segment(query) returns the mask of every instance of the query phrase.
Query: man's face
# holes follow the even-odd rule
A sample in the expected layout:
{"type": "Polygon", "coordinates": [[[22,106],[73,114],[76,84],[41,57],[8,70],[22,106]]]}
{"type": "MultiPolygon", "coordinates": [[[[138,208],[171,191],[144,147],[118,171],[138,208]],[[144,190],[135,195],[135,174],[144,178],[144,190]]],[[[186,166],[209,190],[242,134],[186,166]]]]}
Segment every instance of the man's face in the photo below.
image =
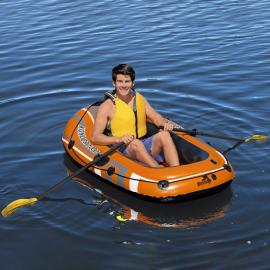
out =
{"type": "Polygon", "coordinates": [[[113,84],[114,85],[117,92],[117,94],[124,96],[128,95],[130,92],[130,91],[134,84],[131,79],[130,75],[126,75],[118,74],[116,77],[115,83],[114,81],[113,84]]]}

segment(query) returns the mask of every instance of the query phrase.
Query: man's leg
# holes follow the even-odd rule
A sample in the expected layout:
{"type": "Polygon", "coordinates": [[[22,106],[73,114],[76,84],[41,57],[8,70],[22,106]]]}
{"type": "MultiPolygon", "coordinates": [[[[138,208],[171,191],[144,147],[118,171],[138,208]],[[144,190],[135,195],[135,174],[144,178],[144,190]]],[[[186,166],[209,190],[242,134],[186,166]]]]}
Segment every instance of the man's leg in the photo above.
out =
{"type": "Polygon", "coordinates": [[[128,157],[133,158],[151,167],[160,167],[160,166],[156,160],[149,154],[144,145],[140,140],[136,139],[135,139],[127,146],[126,151],[128,157]]]}
{"type": "Polygon", "coordinates": [[[169,167],[170,166],[179,166],[180,164],[178,154],[174,143],[168,131],[161,131],[152,136],[154,137],[153,138],[152,149],[151,149],[153,157],[156,157],[162,150],[164,155],[165,160],[169,167]]]}

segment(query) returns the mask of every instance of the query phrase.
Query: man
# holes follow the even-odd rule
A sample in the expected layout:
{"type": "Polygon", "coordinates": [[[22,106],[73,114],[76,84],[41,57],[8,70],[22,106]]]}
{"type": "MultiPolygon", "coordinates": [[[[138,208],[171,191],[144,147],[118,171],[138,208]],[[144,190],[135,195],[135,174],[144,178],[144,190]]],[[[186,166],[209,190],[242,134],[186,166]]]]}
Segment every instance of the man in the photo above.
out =
{"type": "Polygon", "coordinates": [[[141,94],[133,90],[135,83],[135,72],[132,67],[126,64],[121,64],[113,68],[112,73],[112,82],[115,88],[114,92],[110,94],[108,98],[100,105],[93,128],[91,141],[95,144],[108,145],[112,145],[122,141],[126,146],[119,150],[129,157],[145,164],[151,167],[162,167],[161,163],[165,162],[169,166],[179,166],[179,160],[176,148],[170,135],[169,131],[173,129],[173,125],[171,124],[157,112],[153,108],[141,94]],[[147,138],[143,138],[146,134],[146,118],[153,122],[157,126],[164,126],[163,130],[147,138]],[[105,130],[108,133],[104,134],[105,130]]]}

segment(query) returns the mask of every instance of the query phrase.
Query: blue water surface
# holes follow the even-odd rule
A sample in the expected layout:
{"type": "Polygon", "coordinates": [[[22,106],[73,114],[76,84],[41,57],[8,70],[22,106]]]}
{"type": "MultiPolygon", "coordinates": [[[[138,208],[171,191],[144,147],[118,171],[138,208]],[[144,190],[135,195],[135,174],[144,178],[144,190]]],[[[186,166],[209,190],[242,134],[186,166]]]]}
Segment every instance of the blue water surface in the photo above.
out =
{"type": "MultiPolygon", "coordinates": [[[[69,118],[82,107],[102,98],[104,91],[112,89],[111,78],[111,68],[120,63],[128,63],[136,69],[136,87],[159,112],[188,128],[196,128],[203,131],[242,138],[246,138],[254,134],[269,134],[270,66],[270,2],[265,0],[223,1],[182,0],[154,1],[144,0],[116,1],[20,0],[14,1],[2,0],[0,4],[0,154],[1,175],[0,179],[1,209],[14,199],[36,196],[78,168],[65,155],[61,140],[62,133],[69,118]]],[[[77,180],[66,184],[46,199],[32,206],[19,209],[9,218],[0,218],[0,262],[2,270],[71,269],[167,269],[269,269],[270,222],[269,151],[269,142],[244,144],[227,154],[236,171],[235,180],[229,188],[210,197],[188,202],[163,205],[143,201],[113,188],[86,174],[82,174],[77,180]],[[134,218],[123,223],[116,219],[117,214],[134,218]]],[[[211,139],[211,143],[220,151],[231,146],[231,142],[211,139]]]]}

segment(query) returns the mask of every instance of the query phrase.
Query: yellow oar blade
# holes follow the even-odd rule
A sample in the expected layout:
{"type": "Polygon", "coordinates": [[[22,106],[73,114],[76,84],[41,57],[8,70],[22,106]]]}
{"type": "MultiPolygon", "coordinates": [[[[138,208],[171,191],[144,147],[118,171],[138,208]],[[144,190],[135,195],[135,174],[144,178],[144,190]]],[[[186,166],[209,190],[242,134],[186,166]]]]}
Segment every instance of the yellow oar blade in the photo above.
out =
{"type": "Polygon", "coordinates": [[[249,138],[244,141],[247,142],[248,142],[252,140],[259,141],[264,141],[268,139],[269,137],[270,136],[260,135],[254,135],[249,138]]]}
{"type": "Polygon", "coordinates": [[[30,198],[28,199],[18,199],[14,201],[9,204],[3,209],[1,213],[3,217],[7,217],[13,213],[16,209],[27,205],[31,205],[38,201],[38,199],[36,198],[30,198]]]}

